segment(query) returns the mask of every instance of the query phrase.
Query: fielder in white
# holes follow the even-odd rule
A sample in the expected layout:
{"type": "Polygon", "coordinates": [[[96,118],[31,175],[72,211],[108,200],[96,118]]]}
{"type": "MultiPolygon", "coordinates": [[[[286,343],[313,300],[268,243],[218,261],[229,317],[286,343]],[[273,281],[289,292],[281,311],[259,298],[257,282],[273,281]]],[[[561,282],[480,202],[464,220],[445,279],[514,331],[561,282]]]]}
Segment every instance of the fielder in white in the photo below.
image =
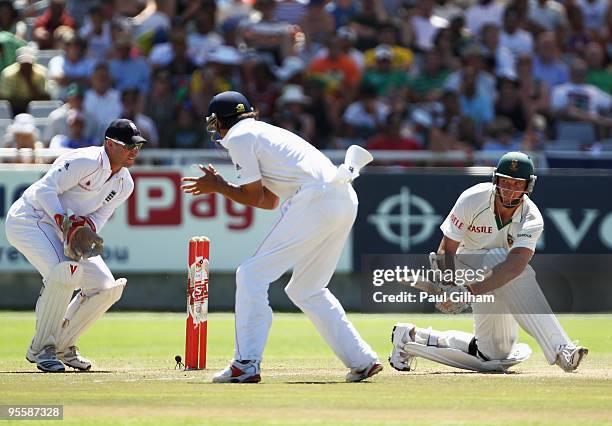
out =
{"type": "Polygon", "coordinates": [[[279,199],[284,199],[281,209],[282,216],[251,258],[241,264],[236,273],[235,329],[235,353],[229,367],[217,374],[212,381],[221,383],[260,382],[260,364],[273,317],[268,298],[269,284],[293,267],[293,274],[285,290],[290,299],[305,313],[338,357],[350,370],[345,379],[350,382],[361,381],[383,370],[376,354],[360,336],[347,317],[340,303],[327,288],[355,219],[358,201],[350,181],[358,175],[359,169],[372,159],[370,153],[356,146],[349,149],[346,163],[337,169],[329,159],[307,142],[287,130],[256,120],[257,114],[243,95],[237,92],[224,92],[215,96],[210,104],[207,122],[210,131],[221,134],[220,144],[227,149],[238,173],[238,185],[229,184],[210,165],[206,168],[201,166],[204,176],[185,178],[184,191],[195,195],[217,192],[239,203],[265,209],[275,209],[279,204],[279,199]]]}
{"type": "Polygon", "coordinates": [[[28,361],[37,364],[38,369],[45,372],[63,372],[66,365],[79,370],[90,370],[91,362],[79,354],[76,345],[77,339],[120,298],[126,282],[124,278],[116,280],[101,257],[103,242],[98,234],[116,208],[132,194],[134,184],[127,167],[132,166],[141,147],[146,142],[132,121],[120,119],[112,122],[107,129],[103,146],[76,149],[60,156],[42,178],[30,186],[10,208],[6,220],[6,233],[8,241],[24,255],[43,277],[43,286],[36,305],[36,331],[26,355],[28,361]],[[80,290],[72,300],[73,290],[80,290]]]}
{"type": "Polygon", "coordinates": [[[531,160],[525,153],[511,152],[501,157],[493,176],[493,183],[479,183],[463,192],[441,227],[444,236],[438,254],[443,254],[444,267],[456,272],[481,269],[481,275],[487,277],[461,286],[451,284],[439,286],[448,298],[437,304],[438,309],[450,313],[460,312],[470,305],[464,302],[471,296],[490,294],[494,296],[494,301],[473,302],[474,333],[451,330],[442,332],[405,323],[397,323],[392,332],[393,349],[389,361],[399,371],[409,371],[413,357],[421,357],[443,364],[467,370],[505,372],[507,368],[528,358],[532,351],[526,344],[516,343],[519,325],[538,342],[549,364],[556,364],[566,372],[574,371],[588,353],[588,349],[573,344],[555,316],[538,285],[534,270],[529,264],[543,229],[543,218],[530,197],[536,178],[531,160]],[[452,302],[451,296],[460,297],[462,301],[452,302]]]}

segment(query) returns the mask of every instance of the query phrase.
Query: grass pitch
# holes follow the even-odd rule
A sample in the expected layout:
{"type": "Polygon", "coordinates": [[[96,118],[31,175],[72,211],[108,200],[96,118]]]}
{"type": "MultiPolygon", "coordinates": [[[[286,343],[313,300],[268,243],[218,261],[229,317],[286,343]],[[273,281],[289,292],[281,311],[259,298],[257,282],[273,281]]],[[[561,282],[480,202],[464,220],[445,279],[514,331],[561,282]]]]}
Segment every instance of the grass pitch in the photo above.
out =
{"type": "MultiPolygon", "coordinates": [[[[64,404],[64,425],[128,424],[132,425],[259,424],[328,424],[466,424],[612,424],[612,315],[560,315],[560,320],[568,333],[590,349],[588,358],[577,374],[565,374],[557,367],[548,365],[536,343],[522,332],[520,340],[531,345],[535,352],[530,359],[514,368],[515,374],[480,374],[463,372],[420,359],[415,372],[399,373],[385,363],[385,370],[367,382],[354,384],[344,383],[345,370],[302,314],[276,314],[263,363],[262,384],[214,385],[210,383],[213,372],[226,366],[233,349],[233,314],[211,314],[209,324],[209,370],[182,372],[174,369],[174,356],[184,352],[184,315],[153,313],[109,313],[80,340],[81,352],[95,361],[93,373],[41,374],[23,358],[34,328],[34,313],[0,312],[0,404],[64,404]]],[[[470,316],[416,315],[349,315],[356,327],[385,361],[390,349],[389,336],[394,322],[402,320],[440,329],[472,330],[470,316]]]]}

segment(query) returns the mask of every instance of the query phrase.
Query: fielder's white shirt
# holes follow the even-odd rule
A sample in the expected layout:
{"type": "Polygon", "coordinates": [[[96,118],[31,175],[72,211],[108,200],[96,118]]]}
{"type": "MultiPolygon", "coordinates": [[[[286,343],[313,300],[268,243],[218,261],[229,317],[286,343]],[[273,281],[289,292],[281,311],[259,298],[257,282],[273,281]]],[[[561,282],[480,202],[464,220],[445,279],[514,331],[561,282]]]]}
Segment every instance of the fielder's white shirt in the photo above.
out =
{"type": "Polygon", "coordinates": [[[240,121],[231,127],[220,143],[228,150],[237,172],[237,184],[242,185],[262,180],[264,186],[281,198],[287,198],[294,194],[302,185],[318,181],[325,182],[331,182],[336,175],[337,169],[327,157],[306,141],[287,130],[251,118],[240,121]]]}
{"type": "Polygon", "coordinates": [[[95,223],[96,231],[100,230],[117,207],[127,199],[133,191],[134,185],[132,178],[127,168],[123,168],[111,177],[110,161],[103,147],[87,147],[73,150],[58,157],[49,170],[41,179],[30,186],[22,196],[24,203],[32,208],[37,215],[55,225],[54,216],[58,214],[65,214],[69,208],[75,214],[81,216],[87,216],[95,223]]]}
{"type": "Polygon", "coordinates": [[[445,236],[460,243],[458,252],[465,250],[477,250],[499,248],[513,249],[519,247],[526,247],[534,252],[538,240],[543,230],[543,218],[537,206],[525,195],[524,200],[516,210],[510,222],[500,229],[494,212],[495,190],[492,183],[480,183],[469,188],[461,194],[450,213],[440,227],[445,236]]]}

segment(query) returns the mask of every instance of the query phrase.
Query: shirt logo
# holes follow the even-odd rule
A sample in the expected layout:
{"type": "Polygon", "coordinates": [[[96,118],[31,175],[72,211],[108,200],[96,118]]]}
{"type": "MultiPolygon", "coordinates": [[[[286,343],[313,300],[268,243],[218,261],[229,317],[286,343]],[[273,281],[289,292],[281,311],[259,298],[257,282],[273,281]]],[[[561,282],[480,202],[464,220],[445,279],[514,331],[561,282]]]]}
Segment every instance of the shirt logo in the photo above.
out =
{"type": "Polygon", "coordinates": [[[518,235],[517,233],[517,238],[525,237],[530,238],[533,236],[531,234],[523,233],[519,233],[518,235]]]}
{"type": "Polygon", "coordinates": [[[105,199],[105,202],[109,202],[116,194],[116,191],[112,190],[107,196],[105,199]]]}
{"type": "Polygon", "coordinates": [[[238,171],[242,170],[242,168],[237,162],[235,165],[236,170],[238,171]]]}
{"type": "Polygon", "coordinates": [[[64,167],[67,171],[68,169],[70,165],[70,164],[69,162],[65,162],[64,167]]]}
{"type": "Polygon", "coordinates": [[[513,239],[512,235],[508,234],[507,237],[507,242],[509,247],[512,247],[514,241],[514,237],[513,239]]]}
{"type": "Polygon", "coordinates": [[[451,213],[450,219],[452,224],[458,229],[462,229],[464,225],[463,222],[458,219],[455,215],[456,214],[451,213]]]}
{"type": "Polygon", "coordinates": [[[493,228],[490,226],[478,226],[470,225],[468,228],[469,231],[473,233],[485,233],[490,234],[493,232],[493,228]]]}

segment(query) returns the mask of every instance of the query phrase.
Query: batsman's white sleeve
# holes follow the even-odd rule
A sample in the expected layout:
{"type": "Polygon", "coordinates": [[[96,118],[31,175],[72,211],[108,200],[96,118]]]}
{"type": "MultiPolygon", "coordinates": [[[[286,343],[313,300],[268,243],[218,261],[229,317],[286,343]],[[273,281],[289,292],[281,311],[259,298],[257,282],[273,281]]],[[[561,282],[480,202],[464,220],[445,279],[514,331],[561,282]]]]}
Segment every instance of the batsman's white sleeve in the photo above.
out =
{"type": "Polygon", "coordinates": [[[540,215],[530,214],[522,224],[522,227],[517,231],[515,240],[513,244],[512,248],[523,247],[527,248],[535,252],[537,243],[543,230],[543,221],[540,215]]]}
{"type": "Polygon", "coordinates": [[[61,204],[59,200],[58,195],[78,185],[79,181],[86,176],[94,172],[98,167],[98,163],[86,158],[79,158],[71,161],[62,162],[52,165],[51,169],[38,181],[31,186],[27,191],[29,196],[36,200],[49,217],[53,218],[57,214],[65,214],[66,210],[61,204]]]}
{"type": "Polygon", "coordinates": [[[256,138],[250,135],[237,135],[232,138],[231,143],[228,147],[228,151],[237,171],[237,181],[239,185],[243,185],[261,180],[262,178],[261,172],[258,159],[256,155],[256,138]]]}
{"type": "Polygon", "coordinates": [[[462,241],[469,225],[469,220],[470,216],[469,211],[469,197],[466,191],[460,195],[450,213],[440,227],[441,230],[446,237],[458,242],[462,241]]]}
{"type": "Polygon", "coordinates": [[[133,191],[134,187],[134,181],[128,173],[127,177],[122,179],[122,186],[118,195],[109,202],[104,204],[98,209],[88,216],[94,223],[96,227],[96,231],[98,234],[110,217],[113,214],[117,207],[127,200],[133,191]]]}

